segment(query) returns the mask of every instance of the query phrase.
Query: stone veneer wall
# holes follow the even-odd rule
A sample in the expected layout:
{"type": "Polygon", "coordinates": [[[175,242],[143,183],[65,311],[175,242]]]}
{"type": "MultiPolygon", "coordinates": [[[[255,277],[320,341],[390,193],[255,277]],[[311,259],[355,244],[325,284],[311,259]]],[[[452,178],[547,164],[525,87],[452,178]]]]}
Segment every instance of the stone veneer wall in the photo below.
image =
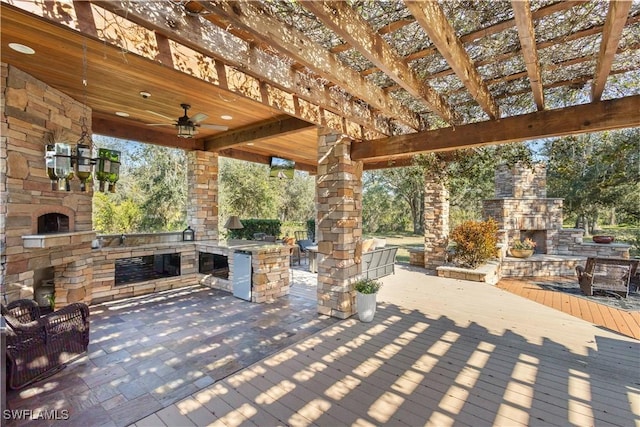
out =
{"type": "Polygon", "coordinates": [[[91,128],[91,111],[82,104],[16,68],[2,63],[3,96],[2,101],[3,119],[0,157],[2,161],[0,182],[7,186],[2,188],[5,199],[2,205],[4,251],[5,262],[2,279],[2,294],[9,288],[33,287],[35,270],[53,266],[55,270],[56,307],[77,301],[90,302],[90,286],[92,279],[92,268],[90,239],[60,248],[43,248],[29,249],[24,247],[22,236],[34,234],[37,227],[37,217],[42,214],[56,212],[73,214],[70,219],[71,232],[90,232],[92,228],[92,189],[85,193],[79,192],[79,180],[72,181],[72,192],[53,191],[45,169],[44,148],[47,132],[63,129],[72,145],[78,140],[81,134],[81,119],[86,114],[86,125],[91,128]]]}
{"type": "MultiPolygon", "coordinates": [[[[6,241],[7,237],[6,232],[6,220],[8,196],[7,187],[7,143],[8,125],[5,113],[5,93],[7,89],[8,67],[6,63],[0,63],[0,80],[2,89],[0,92],[0,294],[4,295],[6,291],[5,285],[6,281],[6,241]]],[[[24,293],[21,294],[18,289],[17,299],[24,297],[24,293]]],[[[4,375],[4,369],[0,369],[4,375]]],[[[4,357],[1,362],[4,364],[4,357]]],[[[2,399],[4,409],[4,399],[2,399]]],[[[0,301],[4,303],[7,301],[0,301]]]]}
{"type": "Polygon", "coordinates": [[[425,229],[424,260],[424,264],[425,268],[434,270],[445,263],[447,255],[447,251],[449,230],[449,194],[445,184],[441,182],[429,174],[425,174],[424,225],[425,229]]]}
{"type": "Polygon", "coordinates": [[[343,319],[355,314],[355,291],[352,285],[361,272],[362,267],[359,261],[361,256],[362,218],[362,162],[352,161],[350,157],[351,139],[345,136],[338,135],[326,129],[319,129],[318,134],[317,220],[318,266],[318,281],[317,292],[319,313],[343,319]]]}
{"type": "Polygon", "coordinates": [[[252,302],[260,303],[272,301],[278,298],[289,294],[290,284],[290,277],[289,273],[290,267],[289,259],[290,253],[290,247],[283,245],[273,245],[255,250],[252,254],[252,302]]]}
{"type": "Polygon", "coordinates": [[[92,298],[93,304],[177,288],[197,284],[196,272],[198,268],[194,243],[181,243],[159,243],[140,246],[130,246],[110,247],[99,249],[94,249],[91,254],[93,261],[93,275],[92,298]],[[115,286],[115,265],[116,259],[165,254],[180,253],[181,257],[180,276],[171,277],[115,286]]]}
{"type": "Polygon", "coordinates": [[[218,154],[211,152],[194,150],[187,153],[188,163],[188,194],[187,223],[195,232],[195,236],[196,240],[218,240],[218,154]]]}

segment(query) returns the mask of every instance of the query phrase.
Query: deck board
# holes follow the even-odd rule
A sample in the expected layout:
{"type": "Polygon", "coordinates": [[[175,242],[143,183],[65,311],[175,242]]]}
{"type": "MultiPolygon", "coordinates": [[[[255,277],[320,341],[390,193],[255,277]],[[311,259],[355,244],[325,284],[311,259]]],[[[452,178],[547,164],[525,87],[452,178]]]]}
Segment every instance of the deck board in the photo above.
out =
{"type": "MultiPolygon", "coordinates": [[[[539,286],[534,282],[547,281],[551,282],[557,278],[524,277],[526,278],[504,278],[496,285],[501,289],[518,295],[592,323],[640,340],[640,312],[629,312],[558,291],[547,290],[539,286]]],[[[567,278],[558,278],[563,281],[567,278]]]]}

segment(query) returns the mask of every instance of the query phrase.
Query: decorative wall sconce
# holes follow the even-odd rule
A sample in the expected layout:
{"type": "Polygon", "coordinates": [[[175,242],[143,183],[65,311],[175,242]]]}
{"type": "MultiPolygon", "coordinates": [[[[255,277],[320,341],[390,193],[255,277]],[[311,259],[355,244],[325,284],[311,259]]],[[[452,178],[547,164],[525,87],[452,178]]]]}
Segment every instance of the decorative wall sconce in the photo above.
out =
{"type": "Polygon", "coordinates": [[[189,226],[183,231],[182,236],[182,240],[185,241],[194,241],[195,239],[195,231],[189,226]]]}

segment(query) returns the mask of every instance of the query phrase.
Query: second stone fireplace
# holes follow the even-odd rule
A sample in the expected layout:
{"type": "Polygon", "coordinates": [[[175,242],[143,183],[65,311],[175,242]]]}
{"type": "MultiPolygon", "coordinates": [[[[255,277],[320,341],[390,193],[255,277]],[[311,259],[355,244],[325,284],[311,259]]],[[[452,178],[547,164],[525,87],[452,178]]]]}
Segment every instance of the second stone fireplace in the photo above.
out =
{"type": "Polygon", "coordinates": [[[520,165],[510,168],[505,165],[500,166],[495,175],[496,198],[485,200],[483,204],[483,218],[494,218],[498,223],[498,228],[503,231],[508,242],[528,238],[536,242],[536,253],[545,254],[556,254],[559,242],[559,234],[562,229],[562,216],[563,200],[559,198],[547,198],[546,183],[546,170],[544,165],[538,164],[531,169],[520,165]]]}

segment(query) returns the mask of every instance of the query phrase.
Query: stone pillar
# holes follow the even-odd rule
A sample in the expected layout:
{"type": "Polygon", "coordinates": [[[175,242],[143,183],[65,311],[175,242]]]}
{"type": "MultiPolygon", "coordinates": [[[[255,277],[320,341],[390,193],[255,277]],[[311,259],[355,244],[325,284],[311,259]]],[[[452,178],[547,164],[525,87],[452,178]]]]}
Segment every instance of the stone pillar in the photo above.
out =
{"type": "Polygon", "coordinates": [[[92,288],[90,284],[93,282],[93,259],[90,253],[85,258],[77,260],[55,267],[54,277],[55,289],[54,293],[55,297],[55,308],[59,309],[71,303],[80,302],[91,304],[92,300],[92,288]]]}
{"type": "Polygon", "coordinates": [[[195,237],[197,241],[218,240],[218,153],[194,150],[187,152],[188,168],[187,224],[195,231],[195,237]]]}
{"type": "Polygon", "coordinates": [[[343,319],[347,318],[355,313],[355,291],[352,284],[361,272],[362,200],[362,162],[352,161],[350,157],[351,138],[333,133],[327,129],[319,129],[318,134],[317,215],[316,221],[318,249],[318,281],[317,292],[319,313],[343,319]]]}
{"type": "MultiPolygon", "coordinates": [[[[7,290],[5,281],[6,273],[6,245],[7,241],[6,228],[7,204],[8,200],[7,183],[7,167],[8,163],[7,140],[8,129],[7,118],[5,112],[5,91],[7,87],[8,67],[6,63],[0,63],[0,78],[2,90],[0,93],[0,191],[0,297],[4,297],[7,290]]],[[[2,363],[4,368],[4,351],[2,351],[2,363]]],[[[8,303],[3,298],[2,303],[8,303]]],[[[0,369],[0,371],[4,373],[4,369],[0,369]]]]}
{"type": "Polygon", "coordinates": [[[431,175],[425,174],[425,207],[424,211],[425,239],[425,268],[434,270],[445,263],[449,231],[449,194],[445,184],[441,182],[431,175]]]}

